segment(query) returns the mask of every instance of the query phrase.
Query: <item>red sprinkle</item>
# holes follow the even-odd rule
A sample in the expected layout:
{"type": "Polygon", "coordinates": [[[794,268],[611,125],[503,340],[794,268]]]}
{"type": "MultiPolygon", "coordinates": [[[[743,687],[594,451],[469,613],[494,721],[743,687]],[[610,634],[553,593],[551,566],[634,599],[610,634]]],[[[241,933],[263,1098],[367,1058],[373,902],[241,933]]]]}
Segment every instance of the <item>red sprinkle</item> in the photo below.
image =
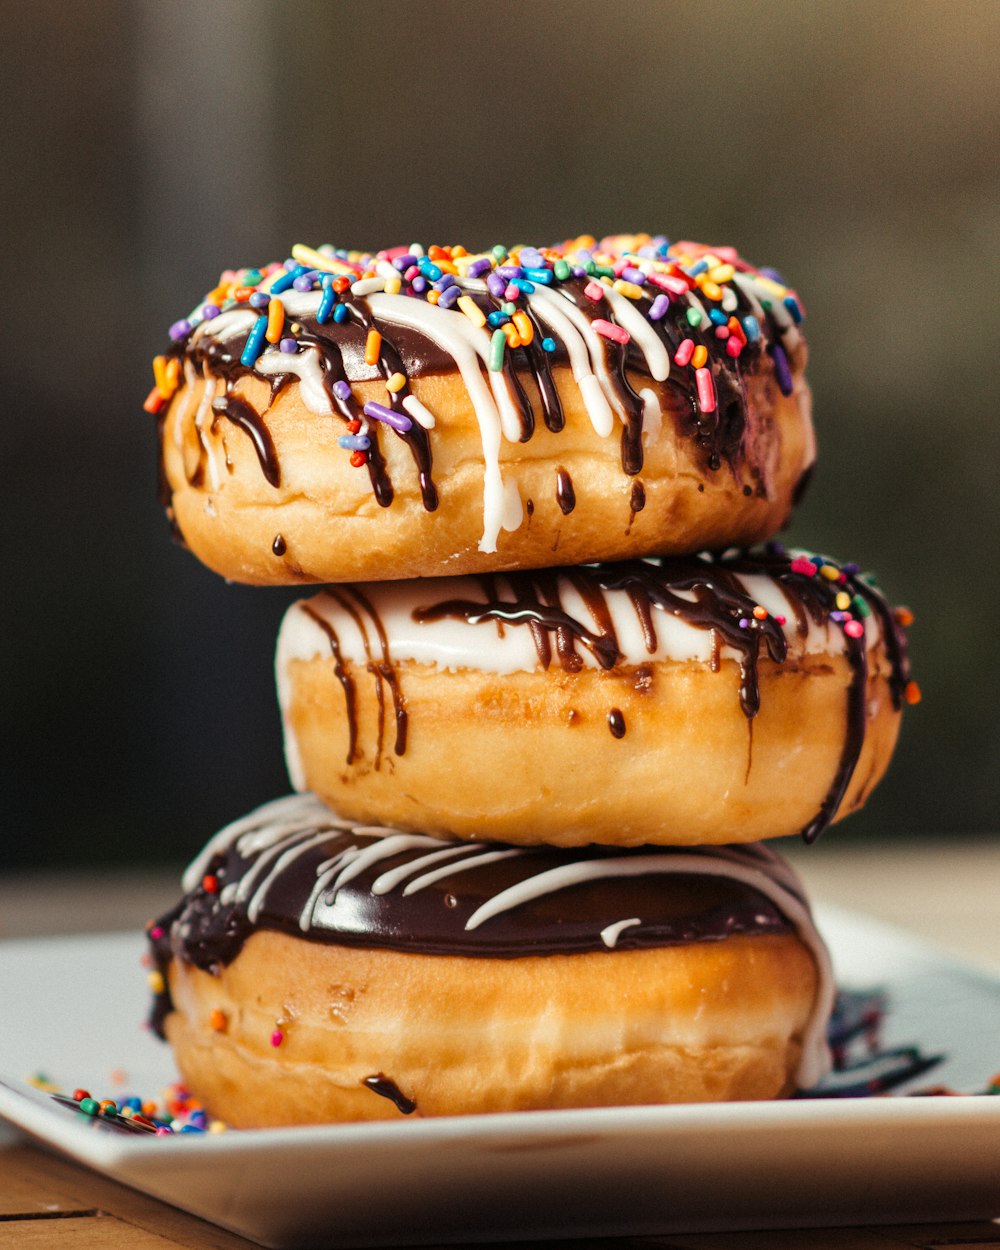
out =
{"type": "Polygon", "coordinates": [[[284,1040],[284,1035],[282,1031],[277,1028],[272,1034],[270,1040],[272,1046],[276,1048],[281,1046],[281,1045],[284,1040]]]}
{"type": "Polygon", "coordinates": [[[159,390],[158,386],[154,386],[147,397],[143,404],[144,410],[153,414],[157,414],[166,402],[159,390]]]}
{"type": "Polygon", "coordinates": [[[690,362],[694,349],[694,343],[692,339],[686,338],[680,343],[674,356],[674,363],[679,366],[684,367],[690,362]]]}
{"type": "Polygon", "coordinates": [[[352,453],[350,459],[351,465],[356,468],[362,467],[366,462],[366,454],[362,451],[359,450],[352,453]]]}
{"type": "Polygon", "coordinates": [[[916,681],[911,680],[907,684],[904,690],[904,697],[906,702],[911,705],[918,704],[922,698],[922,693],[918,684],[916,681]]]}
{"type": "Polygon", "coordinates": [[[791,561],[790,570],[794,573],[802,574],[813,578],[817,574],[817,569],[813,562],[805,557],[797,556],[791,561]]]}
{"type": "Polygon", "coordinates": [[[348,431],[352,434],[357,434],[361,428],[361,422],[357,419],[352,419],[347,424],[348,431]]]}
{"type": "Polygon", "coordinates": [[[860,621],[852,619],[845,622],[843,626],[845,634],[853,638],[861,638],[864,634],[864,627],[860,621]]]}
{"type": "Polygon", "coordinates": [[[91,1097],[90,1093],[85,1089],[77,1089],[72,1093],[73,1100],[78,1102],[91,1097]]]}
{"type": "Polygon", "coordinates": [[[207,893],[214,894],[218,892],[219,887],[217,877],[212,874],[206,874],[202,880],[202,887],[207,893]]]}

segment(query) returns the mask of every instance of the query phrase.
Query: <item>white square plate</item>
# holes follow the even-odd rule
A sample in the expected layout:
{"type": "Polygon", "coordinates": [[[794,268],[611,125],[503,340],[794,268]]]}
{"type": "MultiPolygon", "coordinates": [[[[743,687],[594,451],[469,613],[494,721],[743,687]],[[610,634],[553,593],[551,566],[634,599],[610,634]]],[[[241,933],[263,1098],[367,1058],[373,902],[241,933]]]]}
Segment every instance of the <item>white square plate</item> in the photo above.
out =
{"type": "MultiPolygon", "coordinates": [[[[651,1234],[667,1232],[985,1218],[1000,1216],[1000,1097],[878,1098],[544,1112],[156,1138],[118,1133],[62,1108],[23,1079],[42,1070],[66,1089],[84,1085],[99,1097],[114,1096],[109,1073],[124,1068],[129,1090],[150,1097],[175,1078],[167,1048],[139,1028],[149,998],[139,963],[143,939],[132,934],[0,943],[0,1072],[0,1114],[44,1142],[120,1181],[272,1247],[390,1245],[651,1234]]],[[[979,1089],[1000,1065],[1000,980],[952,960],[897,931],[838,909],[818,908],[841,986],[886,986],[892,1003],[883,1038],[887,1045],[912,1043],[948,1059],[929,1079],[960,1089],[979,1089]]]]}

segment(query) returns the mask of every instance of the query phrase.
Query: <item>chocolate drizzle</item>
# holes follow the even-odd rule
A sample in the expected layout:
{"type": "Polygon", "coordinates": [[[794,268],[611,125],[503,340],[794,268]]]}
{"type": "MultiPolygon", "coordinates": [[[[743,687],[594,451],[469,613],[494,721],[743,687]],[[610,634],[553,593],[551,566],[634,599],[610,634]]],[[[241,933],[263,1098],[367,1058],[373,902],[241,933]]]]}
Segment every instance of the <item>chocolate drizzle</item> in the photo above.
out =
{"type": "MultiPolygon", "coordinates": [[[[756,464],[745,380],[765,369],[777,378],[778,389],[788,395],[798,333],[774,315],[772,304],[751,268],[738,260],[723,299],[727,327],[751,319],[760,326],[749,342],[740,329],[741,347],[735,356],[723,348],[717,306],[708,301],[710,316],[704,316],[694,280],[672,260],[673,271],[692,295],[672,295],[668,308],[651,318],[651,306],[663,291],[648,283],[628,302],[648,326],[647,347],[658,338],[671,361],[685,339],[706,352],[716,401],[713,411],[704,412],[692,366],[669,366],[660,395],[662,409],[672,417],[678,437],[694,445],[707,475],[728,464],[734,473],[746,469],[766,498],[763,466],[756,464]]],[[[434,374],[453,374],[459,365],[447,347],[451,331],[443,321],[439,340],[432,332],[436,317],[457,314],[427,306],[428,326],[396,323],[384,314],[390,299],[424,303],[416,285],[405,285],[400,296],[383,296],[378,315],[352,279],[339,278],[338,318],[317,319],[321,293],[315,289],[313,305],[299,295],[290,331],[298,352],[316,352],[332,416],[359,425],[370,442],[363,455],[373,494],[380,507],[390,507],[396,494],[387,466],[384,439],[400,439],[410,452],[425,511],[437,510],[439,498],[433,475],[432,435],[417,420],[398,430],[367,420],[356,400],[334,395],[334,385],[403,377],[402,389],[387,392],[382,402],[404,418],[412,380],[434,374]],[[365,345],[372,330],[380,336],[377,361],[369,363],[365,345]]],[[[552,434],[565,428],[565,415],[552,369],[571,360],[564,337],[568,323],[595,375],[620,428],[620,458],[623,474],[633,478],[642,470],[645,403],[637,388],[652,376],[646,352],[634,336],[625,345],[599,336],[591,328],[597,319],[616,322],[615,306],[584,294],[595,280],[579,266],[550,285],[518,295],[518,315],[526,317],[531,335],[506,352],[498,371],[488,374],[517,414],[517,441],[529,442],[540,423],[552,434]]],[[[235,385],[247,375],[265,379],[272,401],[299,376],[294,354],[279,361],[266,345],[267,370],[241,363],[248,332],[245,319],[229,324],[223,315],[216,330],[211,320],[196,324],[172,346],[169,354],[184,361],[189,387],[199,377],[224,380],[226,393],[212,405],[216,416],[225,416],[250,437],[267,482],[280,486],[280,467],[263,413],[231,394],[235,385]]],[[[482,314],[509,320],[503,277],[497,287],[456,279],[482,314]]],[[[564,514],[572,511],[572,493],[557,495],[564,514]]],[[[633,491],[630,524],[643,504],[633,491]]],[[[229,302],[223,313],[249,307],[229,302]]]]}
{"type": "Polygon", "coordinates": [[[365,1078],[362,1083],[373,1092],[391,1101],[403,1115],[409,1115],[417,1110],[417,1103],[405,1095],[391,1078],[381,1073],[365,1078]]]}

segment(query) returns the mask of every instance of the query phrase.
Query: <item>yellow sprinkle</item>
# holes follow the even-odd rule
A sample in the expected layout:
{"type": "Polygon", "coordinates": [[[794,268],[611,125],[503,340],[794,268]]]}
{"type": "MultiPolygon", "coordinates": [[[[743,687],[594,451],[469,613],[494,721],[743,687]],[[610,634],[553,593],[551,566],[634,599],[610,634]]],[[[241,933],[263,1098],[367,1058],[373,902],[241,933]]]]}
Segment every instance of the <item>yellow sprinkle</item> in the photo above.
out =
{"type": "Polygon", "coordinates": [[[720,286],[714,282],[709,280],[702,275],[698,279],[700,288],[705,297],[711,300],[716,301],[721,300],[723,292],[720,286]]]}
{"type": "Polygon", "coordinates": [[[836,596],[835,602],[838,609],[844,611],[850,608],[851,604],[851,596],[842,590],[836,596]]]}
{"type": "Polygon", "coordinates": [[[731,263],[717,265],[709,269],[707,276],[712,282],[720,284],[732,281],[736,271],[731,263]]]}
{"type": "Polygon", "coordinates": [[[457,301],[457,307],[478,327],[485,326],[487,318],[471,296],[466,295],[460,297],[457,301]]]}
{"type": "Polygon", "coordinates": [[[840,575],[840,570],[834,566],[826,564],[820,567],[819,572],[821,576],[830,581],[835,581],[839,579],[840,575]]]}
{"type": "Polygon", "coordinates": [[[387,390],[392,393],[396,393],[403,389],[406,385],[407,380],[404,374],[397,371],[386,381],[385,385],[387,390]]]}
{"type": "Polygon", "coordinates": [[[158,971],[152,971],[147,978],[147,983],[151,991],[155,994],[159,994],[164,991],[165,985],[162,974],[158,971]]]}
{"type": "Polygon", "coordinates": [[[400,294],[402,282],[399,276],[385,279],[385,293],[392,295],[400,294]]]}
{"type": "Polygon", "coordinates": [[[177,389],[180,379],[181,363],[178,357],[173,357],[168,360],[166,367],[166,377],[171,393],[177,389]]]}
{"type": "Polygon", "coordinates": [[[426,294],[426,301],[433,305],[437,304],[441,294],[438,290],[432,289],[426,294]]]}
{"type": "Polygon", "coordinates": [[[780,284],[760,274],[755,274],[754,277],[755,282],[780,298],[784,298],[787,293],[787,288],[780,284]]]}
{"type": "Polygon", "coordinates": [[[521,341],[517,328],[511,323],[505,323],[501,328],[506,338],[508,346],[513,349],[521,346],[521,341]]]}
{"type": "Polygon", "coordinates": [[[441,269],[443,273],[448,273],[454,275],[458,275],[458,270],[456,266],[444,258],[439,258],[433,262],[441,269]]]}
{"type": "Polygon", "coordinates": [[[705,364],[708,358],[708,353],[707,348],[703,345],[699,345],[694,348],[691,359],[691,365],[696,369],[702,368],[705,364]]]}
{"type": "Polygon", "coordinates": [[[525,312],[520,310],[514,313],[512,320],[517,329],[519,336],[521,345],[526,346],[532,342],[534,335],[534,328],[530,319],[525,312]]]}
{"type": "Polygon", "coordinates": [[[643,293],[641,287],[634,283],[622,279],[618,279],[613,282],[613,289],[626,296],[630,299],[636,300],[641,298],[643,293]]]}
{"type": "Polygon", "coordinates": [[[366,365],[371,366],[377,365],[379,359],[382,337],[378,331],[373,329],[369,331],[366,339],[365,352],[365,361],[366,365]]]}
{"type": "Polygon", "coordinates": [[[354,270],[337,259],[325,256],[321,253],[305,245],[295,243],[291,250],[293,259],[310,268],[314,268],[329,272],[349,275],[356,278],[354,270]]]}
{"type": "Polygon", "coordinates": [[[274,344],[280,340],[284,324],[284,306],[280,298],[272,298],[268,305],[268,317],[265,337],[268,342],[274,344]]]}
{"type": "Polygon", "coordinates": [[[208,1126],[208,1132],[215,1134],[221,1133],[227,1131],[228,1126],[223,1122],[219,1120],[212,1120],[208,1126]]]}
{"type": "Polygon", "coordinates": [[[452,258],[456,260],[467,255],[466,249],[461,245],[454,245],[451,250],[452,254],[452,258]]]}

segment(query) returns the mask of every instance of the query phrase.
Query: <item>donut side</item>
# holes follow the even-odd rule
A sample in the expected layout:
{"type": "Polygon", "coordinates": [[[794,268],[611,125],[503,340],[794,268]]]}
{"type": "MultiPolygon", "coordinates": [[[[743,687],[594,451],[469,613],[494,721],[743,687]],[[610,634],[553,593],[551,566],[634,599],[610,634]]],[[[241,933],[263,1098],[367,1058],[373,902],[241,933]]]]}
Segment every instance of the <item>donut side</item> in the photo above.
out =
{"type": "Polygon", "coordinates": [[[802,834],[808,839],[863,804],[890,762],[909,685],[903,633],[877,590],[823,558],[749,553],[722,557],[599,566],[508,576],[488,585],[471,579],[332,589],[289,610],[279,635],[276,664],[289,768],[295,786],[317,792],[341,813],[459,837],[575,845],[593,841],[619,845],[723,843],[802,834]]]}
{"type": "Polygon", "coordinates": [[[818,989],[813,957],[794,935],[734,937],[722,942],[661,949],[497,960],[425,955],[314,944],[279,932],[255,932],[235,960],[215,975],[175,959],[168,970],[173,1009],[165,1028],[185,1085],[216,1115],[237,1127],[399,1118],[407,1112],[430,1116],[577,1107],[780,1098],[793,1090],[805,1027],[818,989]]]}

